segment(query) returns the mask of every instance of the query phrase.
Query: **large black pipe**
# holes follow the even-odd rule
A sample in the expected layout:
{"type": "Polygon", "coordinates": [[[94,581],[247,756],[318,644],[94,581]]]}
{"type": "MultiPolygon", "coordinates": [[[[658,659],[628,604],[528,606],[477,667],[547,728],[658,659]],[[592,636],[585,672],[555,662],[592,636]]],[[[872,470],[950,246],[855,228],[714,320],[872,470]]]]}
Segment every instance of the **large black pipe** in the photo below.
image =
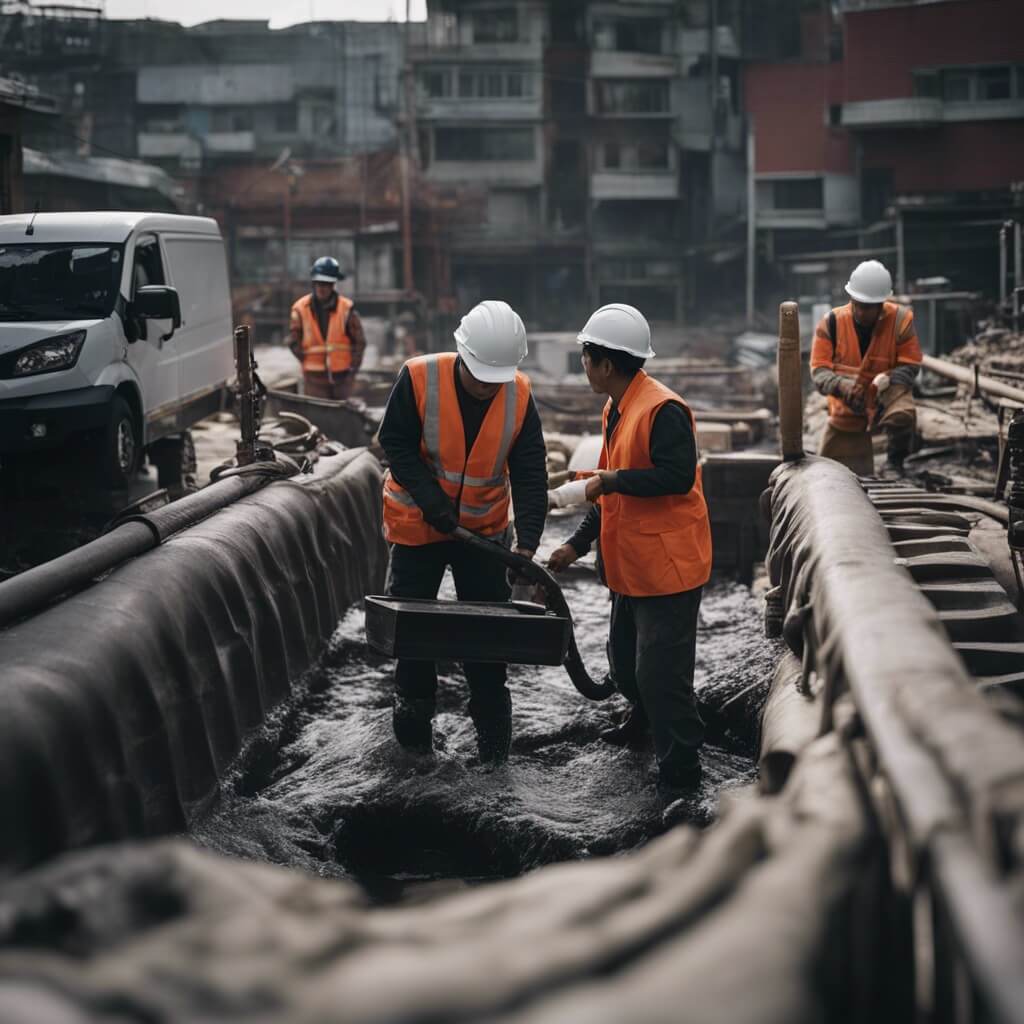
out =
{"type": "Polygon", "coordinates": [[[152,549],[174,534],[195,524],[265,485],[271,477],[271,473],[252,473],[226,478],[151,513],[131,516],[105,535],[70,552],[0,583],[0,628],[34,613],[61,597],[78,590],[119,565],[152,549]]]}
{"type": "Polygon", "coordinates": [[[486,556],[495,558],[544,590],[547,608],[569,620],[569,644],[563,665],[579,693],[591,700],[598,701],[606,699],[616,691],[611,681],[596,682],[590,677],[577,646],[575,639],[572,614],[559,585],[553,576],[542,566],[462,527],[457,527],[453,535],[457,539],[475,548],[486,556]]]}

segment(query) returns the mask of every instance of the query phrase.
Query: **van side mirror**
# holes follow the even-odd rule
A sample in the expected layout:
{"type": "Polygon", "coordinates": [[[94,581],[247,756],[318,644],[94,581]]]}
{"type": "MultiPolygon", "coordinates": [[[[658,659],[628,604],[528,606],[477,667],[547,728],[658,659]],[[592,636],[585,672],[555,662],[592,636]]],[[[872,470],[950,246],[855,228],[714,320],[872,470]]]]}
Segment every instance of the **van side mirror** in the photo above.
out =
{"type": "Polygon", "coordinates": [[[173,329],[180,328],[182,321],[179,295],[175,288],[162,285],[147,285],[137,289],[132,306],[132,313],[143,319],[171,319],[173,329]]]}

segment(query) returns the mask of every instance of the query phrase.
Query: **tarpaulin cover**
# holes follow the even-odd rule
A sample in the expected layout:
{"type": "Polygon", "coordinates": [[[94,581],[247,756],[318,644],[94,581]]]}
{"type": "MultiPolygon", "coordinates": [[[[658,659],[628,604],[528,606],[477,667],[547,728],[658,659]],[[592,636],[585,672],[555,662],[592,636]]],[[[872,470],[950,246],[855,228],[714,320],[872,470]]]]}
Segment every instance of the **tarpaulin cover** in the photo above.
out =
{"type": "Polygon", "coordinates": [[[381,532],[381,466],[369,453],[359,450],[320,460],[313,475],[273,483],[172,538],[152,552],[124,564],[87,590],[0,634],[0,875],[8,874],[63,850],[114,838],[154,835],[180,830],[217,795],[220,775],[239,750],[243,740],[317,657],[347,607],[382,586],[388,556],[381,532]]]}

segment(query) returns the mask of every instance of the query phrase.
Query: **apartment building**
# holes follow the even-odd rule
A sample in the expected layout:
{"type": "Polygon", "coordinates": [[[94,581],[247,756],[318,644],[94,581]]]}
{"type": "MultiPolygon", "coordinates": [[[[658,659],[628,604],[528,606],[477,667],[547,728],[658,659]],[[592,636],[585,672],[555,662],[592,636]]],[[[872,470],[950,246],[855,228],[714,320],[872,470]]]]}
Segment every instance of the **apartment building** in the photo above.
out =
{"type": "Polygon", "coordinates": [[[716,218],[742,220],[744,183],[736,69],[739,53],[732,29],[709,31],[707,3],[637,2],[438,0],[429,4],[427,24],[417,28],[411,58],[416,87],[416,120],[420,159],[428,181],[472,183],[486,190],[486,219],[452,238],[453,277],[461,306],[498,293],[518,304],[538,327],[565,330],[597,304],[616,299],[636,303],[658,323],[680,323],[694,292],[687,288],[688,240],[715,233],[716,218]],[[722,109],[712,131],[709,51],[719,39],[722,109]]]}
{"type": "Polygon", "coordinates": [[[797,55],[751,63],[746,70],[745,103],[754,133],[757,227],[765,271],[773,264],[787,268],[783,283],[801,293],[835,294],[851,262],[869,253],[890,263],[902,291],[921,278],[945,277],[956,287],[992,291],[998,276],[996,235],[1000,221],[1019,212],[1024,171],[1024,5],[1012,0],[842,0],[832,18],[826,10],[805,10],[797,55]]]}

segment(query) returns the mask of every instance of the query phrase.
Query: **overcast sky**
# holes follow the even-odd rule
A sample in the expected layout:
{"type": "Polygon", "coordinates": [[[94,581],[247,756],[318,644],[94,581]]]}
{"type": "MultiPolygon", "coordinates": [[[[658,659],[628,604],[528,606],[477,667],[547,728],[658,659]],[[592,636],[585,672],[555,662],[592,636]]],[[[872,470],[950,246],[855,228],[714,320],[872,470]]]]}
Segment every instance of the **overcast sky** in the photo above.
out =
{"type": "MultiPolygon", "coordinates": [[[[106,0],[106,13],[108,18],[153,18],[180,22],[187,25],[218,19],[268,20],[273,28],[315,20],[354,20],[371,21],[404,20],[406,0],[106,0]]],[[[426,0],[411,0],[411,16],[414,20],[425,18],[426,0]]]]}

